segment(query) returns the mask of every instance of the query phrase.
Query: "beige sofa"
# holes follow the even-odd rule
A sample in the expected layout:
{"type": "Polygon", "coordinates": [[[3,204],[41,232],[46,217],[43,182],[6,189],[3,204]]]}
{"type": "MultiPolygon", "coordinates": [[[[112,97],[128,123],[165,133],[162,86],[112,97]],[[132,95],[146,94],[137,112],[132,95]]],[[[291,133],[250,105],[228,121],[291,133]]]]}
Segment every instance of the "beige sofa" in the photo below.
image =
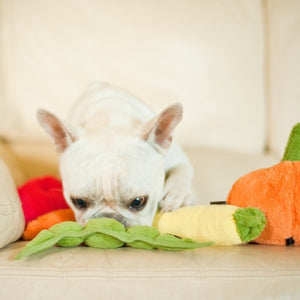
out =
{"type": "Polygon", "coordinates": [[[46,174],[57,175],[57,156],[49,139],[36,123],[35,112],[38,107],[44,107],[55,112],[62,117],[66,115],[73,101],[87,84],[97,80],[108,81],[131,91],[158,111],[173,101],[181,101],[185,109],[184,118],[176,133],[176,138],[183,144],[195,167],[195,187],[201,204],[207,204],[211,201],[224,201],[234,181],[242,175],[257,168],[270,166],[280,160],[289,131],[294,123],[300,121],[300,0],[240,0],[158,1],[134,0],[130,1],[30,0],[0,0],[0,143],[0,157],[4,164],[0,163],[0,244],[0,299],[268,299],[298,299],[300,295],[300,249],[296,247],[249,245],[230,247],[212,247],[180,252],[150,251],[125,248],[114,250],[102,250],[80,247],[69,249],[54,248],[28,259],[16,261],[15,256],[26,243],[17,240],[24,225],[15,187],[30,178],[46,174]]]}

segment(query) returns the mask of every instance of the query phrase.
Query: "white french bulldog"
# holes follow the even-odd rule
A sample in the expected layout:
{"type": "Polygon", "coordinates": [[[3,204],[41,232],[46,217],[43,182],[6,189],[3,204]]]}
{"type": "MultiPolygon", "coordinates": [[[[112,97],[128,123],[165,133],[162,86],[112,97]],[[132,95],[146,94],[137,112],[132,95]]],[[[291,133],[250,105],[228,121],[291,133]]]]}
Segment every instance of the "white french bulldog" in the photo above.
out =
{"type": "Polygon", "coordinates": [[[74,212],[77,221],[83,225],[91,218],[111,217],[121,222],[126,226],[139,225],[151,225],[158,207],[165,211],[173,210],[191,204],[191,183],[193,175],[193,170],[189,161],[177,143],[172,142],[173,131],[182,118],[182,106],[178,104],[170,105],[157,116],[144,104],[128,93],[104,83],[98,83],[91,86],[81,97],[72,110],[69,119],[65,122],[46,110],[38,110],[37,115],[40,125],[48,132],[55,142],[60,161],[60,169],[65,199],[74,212]]]}

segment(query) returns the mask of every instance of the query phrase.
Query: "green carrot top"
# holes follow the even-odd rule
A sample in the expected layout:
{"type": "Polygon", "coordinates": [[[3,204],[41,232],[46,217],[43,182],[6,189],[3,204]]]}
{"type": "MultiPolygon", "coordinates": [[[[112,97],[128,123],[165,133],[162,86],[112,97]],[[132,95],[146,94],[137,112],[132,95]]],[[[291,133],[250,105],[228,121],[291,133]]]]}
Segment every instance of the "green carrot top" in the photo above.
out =
{"type": "Polygon", "coordinates": [[[282,161],[300,161],[300,123],[297,123],[292,129],[287,143],[282,161]]]}

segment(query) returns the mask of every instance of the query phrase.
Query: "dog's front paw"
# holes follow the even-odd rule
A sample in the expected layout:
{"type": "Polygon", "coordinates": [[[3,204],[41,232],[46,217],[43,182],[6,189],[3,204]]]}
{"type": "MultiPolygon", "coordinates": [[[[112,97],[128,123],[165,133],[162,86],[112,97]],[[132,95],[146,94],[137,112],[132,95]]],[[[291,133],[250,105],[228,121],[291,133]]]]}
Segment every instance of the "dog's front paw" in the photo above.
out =
{"type": "Polygon", "coordinates": [[[163,196],[159,203],[159,206],[162,212],[171,211],[175,210],[183,206],[188,206],[192,204],[192,197],[191,193],[189,189],[187,189],[173,185],[170,185],[165,187],[163,194],[163,196]]]}

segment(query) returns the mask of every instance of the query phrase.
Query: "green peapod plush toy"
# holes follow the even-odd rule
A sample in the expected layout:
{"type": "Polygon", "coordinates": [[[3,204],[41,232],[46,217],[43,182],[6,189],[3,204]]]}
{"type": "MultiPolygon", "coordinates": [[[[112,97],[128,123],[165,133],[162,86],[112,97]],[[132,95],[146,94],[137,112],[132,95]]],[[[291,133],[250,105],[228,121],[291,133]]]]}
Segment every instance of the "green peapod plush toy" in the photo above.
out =
{"type": "Polygon", "coordinates": [[[182,239],[169,234],[161,234],[158,230],[153,227],[145,226],[132,226],[127,229],[119,222],[110,218],[101,218],[97,219],[91,219],[84,227],[77,222],[67,221],[54,225],[48,230],[41,231],[32,241],[28,243],[22,251],[18,254],[17,259],[20,259],[45,250],[55,245],[62,247],[73,247],[78,246],[83,243],[87,246],[95,248],[108,249],[118,248],[124,245],[135,248],[153,250],[151,249],[174,250],[193,249],[212,245],[211,242],[200,243],[189,239],[182,239]]]}
{"type": "Polygon", "coordinates": [[[112,248],[118,248],[125,245],[130,247],[150,250],[154,249],[169,250],[183,250],[192,249],[214,245],[236,245],[249,242],[257,237],[264,229],[266,222],[265,216],[259,209],[253,208],[241,208],[231,205],[212,205],[208,206],[201,206],[183,207],[173,212],[159,213],[156,217],[154,221],[153,227],[145,226],[133,226],[126,229],[123,225],[114,219],[106,218],[92,219],[83,227],[78,223],[70,221],[66,221],[53,226],[48,230],[43,230],[30,242],[25,247],[16,258],[21,259],[39,252],[43,251],[56,245],[63,247],[74,247],[83,244],[90,247],[105,249],[112,248]]]}

